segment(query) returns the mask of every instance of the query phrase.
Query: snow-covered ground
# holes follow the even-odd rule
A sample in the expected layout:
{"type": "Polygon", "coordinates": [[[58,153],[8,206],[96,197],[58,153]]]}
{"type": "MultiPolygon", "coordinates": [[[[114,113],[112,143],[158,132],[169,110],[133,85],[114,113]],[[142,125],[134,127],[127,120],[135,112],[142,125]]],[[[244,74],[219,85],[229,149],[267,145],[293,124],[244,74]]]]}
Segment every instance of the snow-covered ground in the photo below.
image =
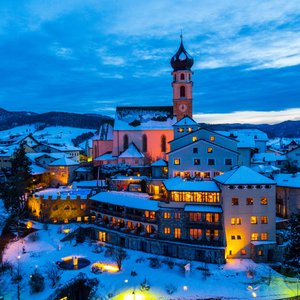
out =
{"type": "MultiPolygon", "coordinates": [[[[100,282],[97,289],[98,299],[107,299],[110,292],[115,296],[111,299],[140,299],[204,299],[210,297],[223,297],[227,299],[269,299],[277,299],[296,295],[296,279],[284,277],[272,270],[266,264],[256,264],[249,260],[229,260],[227,264],[219,266],[210,264],[208,266],[210,274],[205,281],[203,268],[204,264],[200,262],[191,262],[191,271],[185,274],[177,264],[171,270],[165,262],[157,269],[150,268],[148,258],[154,255],[128,250],[129,258],[124,260],[122,270],[117,273],[104,273],[96,275],[91,272],[91,265],[79,270],[63,271],[61,282],[63,284],[83,271],[90,278],[96,277],[100,282]],[[146,278],[151,287],[148,293],[140,291],[140,284],[146,278]],[[171,295],[167,294],[166,287],[172,285],[177,290],[171,295]],[[254,270],[255,275],[252,279],[247,276],[247,270],[254,270]],[[137,272],[137,276],[131,276],[132,269],[137,272]]],[[[86,257],[93,263],[98,261],[112,263],[111,258],[104,255],[105,251],[98,253],[93,252],[94,246],[88,242],[74,246],[76,241],[60,242],[65,235],[61,230],[61,225],[49,225],[48,231],[44,230],[42,224],[34,223],[34,228],[39,228],[37,241],[30,241],[29,237],[9,244],[4,256],[4,260],[8,260],[17,267],[18,256],[20,254],[19,265],[23,278],[21,285],[21,299],[27,299],[36,300],[45,299],[54,292],[46,278],[45,291],[30,295],[28,281],[30,275],[37,266],[44,275],[45,266],[50,263],[58,261],[67,256],[86,257]],[[24,245],[26,253],[21,253],[24,245]]],[[[17,299],[17,286],[11,283],[11,276],[7,273],[0,278],[0,295],[4,295],[5,300],[17,299]]],[[[64,228],[76,229],[77,224],[66,224],[64,228]]],[[[179,263],[188,263],[178,260],[173,260],[179,263]]],[[[160,260],[166,260],[166,257],[160,257],[160,260]]]]}

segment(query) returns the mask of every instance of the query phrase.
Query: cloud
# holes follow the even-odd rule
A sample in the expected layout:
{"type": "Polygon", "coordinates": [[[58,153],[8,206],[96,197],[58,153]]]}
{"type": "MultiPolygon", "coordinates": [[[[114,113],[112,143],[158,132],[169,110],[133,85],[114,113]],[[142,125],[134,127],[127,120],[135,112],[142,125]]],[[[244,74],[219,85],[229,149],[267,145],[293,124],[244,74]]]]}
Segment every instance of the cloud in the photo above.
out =
{"type": "Polygon", "coordinates": [[[230,113],[218,114],[198,114],[194,115],[194,118],[197,122],[213,124],[239,123],[244,124],[273,124],[282,122],[286,120],[300,120],[300,108],[293,108],[295,109],[290,109],[278,111],[268,111],[270,112],[262,111],[238,111],[230,113]]]}

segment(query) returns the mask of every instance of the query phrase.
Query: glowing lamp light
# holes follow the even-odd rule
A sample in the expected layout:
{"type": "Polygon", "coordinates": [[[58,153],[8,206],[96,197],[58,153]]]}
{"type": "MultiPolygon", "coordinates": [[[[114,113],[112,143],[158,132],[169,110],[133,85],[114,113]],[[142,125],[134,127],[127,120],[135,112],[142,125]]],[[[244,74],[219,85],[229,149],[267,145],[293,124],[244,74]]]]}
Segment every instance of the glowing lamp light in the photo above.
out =
{"type": "Polygon", "coordinates": [[[124,300],[145,300],[146,298],[145,296],[138,292],[136,292],[133,294],[131,293],[124,295],[124,300]]]}
{"type": "Polygon", "coordinates": [[[125,279],[124,282],[127,283],[128,283],[128,279],[125,279]]]}
{"type": "Polygon", "coordinates": [[[188,291],[188,287],[187,286],[183,286],[183,290],[186,291],[188,291]]]}
{"type": "Polygon", "coordinates": [[[64,229],[63,228],[63,233],[67,234],[70,233],[71,230],[68,228],[64,229]]]}
{"type": "Polygon", "coordinates": [[[255,298],[257,297],[257,294],[254,292],[252,292],[252,297],[255,298]]]}
{"type": "MultiPolygon", "coordinates": [[[[119,272],[119,270],[118,266],[115,265],[102,263],[97,262],[93,264],[92,267],[94,267],[98,268],[103,271],[106,271],[110,273],[114,273],[119,272]]],[[[127,278],[124,282],[126,282],[127,279],[127,283],[128,282],[127,278]]]]}
{"type": "Polygon", "coordinates": [[[31,221],[28,221],[26,225],[27,230],[28,229],[32,228],[33,224],[31,221]]]}

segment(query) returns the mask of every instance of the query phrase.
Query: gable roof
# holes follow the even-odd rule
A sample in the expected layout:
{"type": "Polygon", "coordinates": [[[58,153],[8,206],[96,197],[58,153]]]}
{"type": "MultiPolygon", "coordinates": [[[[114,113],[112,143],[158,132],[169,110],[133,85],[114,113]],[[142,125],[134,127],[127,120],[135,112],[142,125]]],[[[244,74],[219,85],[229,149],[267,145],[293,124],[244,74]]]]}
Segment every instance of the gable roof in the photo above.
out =
{"type": "Polygon", "coordinates": [[[177,119],[173,114],[173,106],[140,106],[136,107],[117,107],[114,126],[114,130],[160,130],[164,129],[173,130],[172,126],[176,123],[177,119]]]}
{"type": "Polygon", "coordinates": [[[272,180],[245,166],[241,166],[231,171],[225,173],[221,175],[214,177],[214,180],[220,183],[228,185],[231,184],[250,184],[248,185],[257,184],[277,184],[272,180]]]}
{"type": "Polygon", "coordinates": [[[95,161],[110,160],[114,160],[118,158],[116,156],[112,156],[112,152],[110,151],[107,152],[99,156],[94,159],[95,161]]]}
{"type": "Polygon", "coordinates": [[[294,174],[278,174],[274,175],[274,179],[277,183],[277,185],[283,187],[300,188],[300,173],[296,173],[294,174]]]}
{"type": "Polygon", "coordinates": [[[167,161],[163,159],[160,159],[156,161],[151,164],[151,167],[164,167],[168,166],[168,165],[167,161]]]}
{"type": "Polygon", "coordinates": [[[119,155],[119,158],[144,158],[144,156],[142,152],[138,149],[136,145],[132,142],[124,152],[121,152],[123,153],[119,155]]]}
{"type": "Polygon", "coordinates": [[[72,166],[79,165],[79,163],[71,159],[69,159],[65,157],[62,158],[55,161],[48,165],[51,166],[72,166]]]}
{"type": "Polygon", "coordinates": [[[198,126],[200,125],[189,116],[184,116],[184,117],[174,124],[173,126],[181,126],[188,125],[192,126],[193,125],[198,125],[198,126]]]}

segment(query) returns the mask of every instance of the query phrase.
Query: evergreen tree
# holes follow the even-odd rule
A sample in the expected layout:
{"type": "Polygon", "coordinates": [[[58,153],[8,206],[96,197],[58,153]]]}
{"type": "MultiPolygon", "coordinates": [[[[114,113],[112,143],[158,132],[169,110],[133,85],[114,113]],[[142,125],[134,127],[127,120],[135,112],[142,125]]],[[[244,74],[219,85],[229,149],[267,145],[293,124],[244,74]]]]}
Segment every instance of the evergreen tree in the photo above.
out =
{"type": "Polygon", "coordinates": [[[6,209],[11,211],[12,214],[17,215],[24,210],[27,195],[31,189],[33,184],[30,165],[30,161],[26,155],[24,144],[21,144],[19,148],[15,152],[13,157],[11,161],[11,174],[8,178],[7,182],[1,187],[1,194],[6,209]]]}
{"type": "Polygon", "coordinates": [[[286,263],[292,267],[296,272],[300,273],[300,213],[296,214],[292,214],[289,220],[289,224],[288,231],[289,229],[288,238],[289,236],[288,248],[287,252],[285,256],[286,260],[286,263]]]}
{"type": "Polygon", "coordinates": [[[36,268],[33,274],[31,275],[30,276],[29,284],[31,292],[31,293],[35,293],[43,291],[45,286],[44,282],[44,278],[40,272],[39,272],[37,268],[36,268]]]}

